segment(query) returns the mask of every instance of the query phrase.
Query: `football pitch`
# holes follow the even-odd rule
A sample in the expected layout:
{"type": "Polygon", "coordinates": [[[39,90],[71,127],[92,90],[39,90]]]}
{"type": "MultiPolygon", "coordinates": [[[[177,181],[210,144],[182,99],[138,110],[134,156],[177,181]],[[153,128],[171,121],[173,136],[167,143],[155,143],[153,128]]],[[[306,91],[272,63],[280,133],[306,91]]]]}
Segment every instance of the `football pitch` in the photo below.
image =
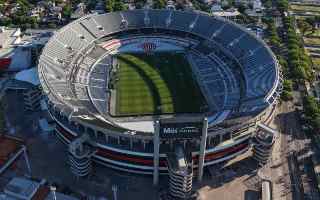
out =
{"type": "Polygon", "coordinates": [[[196,113],[203,112],[203,107],[206,103],[204,98],[196,81],[193,77],[191,68],[183,53],[168,53],[143,54],[135,53],[115,55],[117,66],[115,87],[116,93],[115,116],[122,116],[145,115],[156,115],[176,113],[196,113]]]}

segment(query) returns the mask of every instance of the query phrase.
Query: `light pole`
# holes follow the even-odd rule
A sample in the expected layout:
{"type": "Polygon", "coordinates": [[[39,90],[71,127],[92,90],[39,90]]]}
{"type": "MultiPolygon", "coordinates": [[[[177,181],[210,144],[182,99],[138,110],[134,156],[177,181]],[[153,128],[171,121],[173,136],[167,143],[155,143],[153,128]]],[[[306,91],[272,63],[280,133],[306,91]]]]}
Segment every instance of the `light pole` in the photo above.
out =
{"type": "Polygon", "coordinates": [[[53,200],[57,200],[56,195],[56,187],[54,186],[50,186],[50,190],[52,191],[53,200]]]}
{"type": "Polygon", "coordinates": [[[117,193],[118,189],[117,185],[112,185],[113,197],[114,200],[117,200],[117,193]]]}

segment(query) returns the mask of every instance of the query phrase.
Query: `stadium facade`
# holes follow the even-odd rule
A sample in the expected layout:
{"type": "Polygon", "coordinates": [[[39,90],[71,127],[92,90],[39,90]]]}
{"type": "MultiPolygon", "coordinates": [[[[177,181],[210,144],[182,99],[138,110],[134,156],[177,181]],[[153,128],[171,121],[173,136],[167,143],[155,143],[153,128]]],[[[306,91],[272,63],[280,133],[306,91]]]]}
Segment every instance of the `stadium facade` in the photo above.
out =
{"type": "Polygon", "coordinates": [[[191,153],[191,164],[200,176],[204,167],[228,160],[246,152],[250,147],[251,139],[255,132],[257,125],[268,119],[271,115],[282,89],[282,76],[277,60],[266,44],[242,27],[232,22],[216,16],[209,16],[203,13],[168,10],[135,10],[101,14],[92,14],[79,19],[62,28],[52,37],[43,50],[39,63],[39,76],[48,104],[49,111],[56,123],[56,134],[67,145],[84,134],[90,135],[90,145],[96,149],[93,155],[93,161],[114,169],[143,174],[168,174],[167,152],[178,143],[191,153]],[[113,106],[110,99],[112,91],[109,89],[111,70],[114,66],[113,54],[137,52],[147,54],[160,51],[184,52],[192,68],[193,74],[208,105],[203,113],[186,113],[158,115],[115,117],[109,114],[113,106]]]}

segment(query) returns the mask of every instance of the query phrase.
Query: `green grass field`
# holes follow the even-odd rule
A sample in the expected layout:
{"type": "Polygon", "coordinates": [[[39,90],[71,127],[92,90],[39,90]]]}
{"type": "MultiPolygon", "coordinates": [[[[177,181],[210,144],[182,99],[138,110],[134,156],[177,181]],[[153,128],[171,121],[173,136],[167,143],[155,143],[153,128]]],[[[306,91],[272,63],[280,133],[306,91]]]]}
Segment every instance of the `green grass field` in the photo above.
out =
{"type": "Polygon", "coordinates": [[[153,55],[141,54],[122,54],[114,56],[117,60],[119,68],[116,74],[117,80],[115,85],[116,93],[116,101],[115,116],[127,116],[138,115],[180,113],[198,113],[202,111],[202,107],[206,105],[204,97],[202,95],[196,80],[193,80],[191,68],[183,53],[178,54],[176,53],[157,53],[153,55]]]}

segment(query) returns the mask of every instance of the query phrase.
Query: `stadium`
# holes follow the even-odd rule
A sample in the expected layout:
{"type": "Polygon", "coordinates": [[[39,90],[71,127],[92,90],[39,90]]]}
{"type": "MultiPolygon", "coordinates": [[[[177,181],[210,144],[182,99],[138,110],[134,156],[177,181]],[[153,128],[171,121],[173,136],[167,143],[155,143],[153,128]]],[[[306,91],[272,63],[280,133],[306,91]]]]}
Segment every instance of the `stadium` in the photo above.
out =
{"type": "Polygon", "coordinates": [[[223,18],[196,12],[186,12],[170,10],[151,10],[147,9],[88,15],[73,22],[56,32],[44,48],[39,61],[39,76],[51,116],[56,122],[56,135],[67,145],[84,134],[89,136],[88,144],[95,149],[92,157],[93,161],[114,169],[141,174],[167,174],[172,156],[173,149],[178,146],[191,155],[191,168],[197,170],[201,176],[203,168],[228,160],[246,152],[250,147],[250,143],[258,124],[265,121],[271,115],[282,89],[282,76],[277,60],[266,44],[244,28],[223,18]]]}

